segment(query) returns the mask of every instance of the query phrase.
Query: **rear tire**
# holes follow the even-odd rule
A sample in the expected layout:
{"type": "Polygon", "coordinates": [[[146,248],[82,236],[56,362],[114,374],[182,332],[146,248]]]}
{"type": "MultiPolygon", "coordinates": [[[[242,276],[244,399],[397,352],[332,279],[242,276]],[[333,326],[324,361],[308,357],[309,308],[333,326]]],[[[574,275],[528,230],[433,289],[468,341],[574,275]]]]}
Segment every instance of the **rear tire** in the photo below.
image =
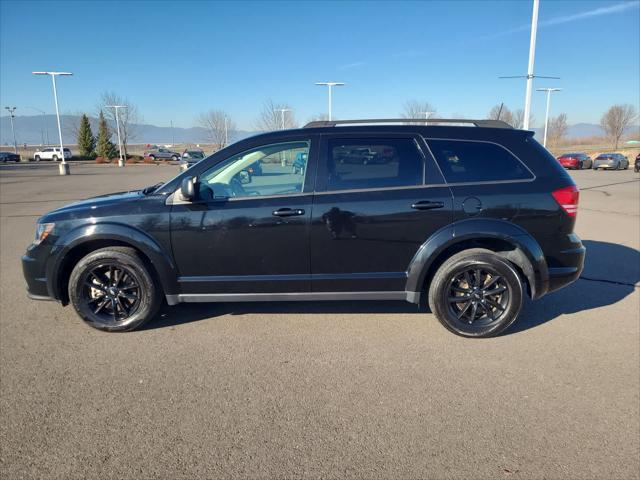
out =
{"type": "Polygon", "coordinates": [[[154,317],[161,304],[161,291],[139,254],[133,248],[113,246],[93,251],[79,261],[71,272],[68,289],[69,298],[79,316],[90,326],[100,330],[112,332],[128,331],[139,327],[154,317]]]}
{"type": "Polygon", "coordinates": [[[52,156],[52,161],[56,162],[58,161],[58,157],[55,155],[52,156]]]}
{"type": "Polygon", "coordinates": [[[428,300],[430,308],[442,325],[452,332],[463,337],[480,338],[496,336],[508,328],[516,319],[521,310],[523,301],[523,285],[515,268],[506,260],[489,250],[483,249],[469,249],[456,254],[444,262],[437,271],[431,283],[428,294],[428,300]]]}
{"type": "Polygon", "coordinates": [[[41,160],[40,156],[36,155],[34,158],[35,161],[38,162],[41,160]]]}
{"type": "Polygon", "coordinates": [[[178,161],[178,157],[174,155],[174,156],[171,157],[172,161],[178,161]]]}

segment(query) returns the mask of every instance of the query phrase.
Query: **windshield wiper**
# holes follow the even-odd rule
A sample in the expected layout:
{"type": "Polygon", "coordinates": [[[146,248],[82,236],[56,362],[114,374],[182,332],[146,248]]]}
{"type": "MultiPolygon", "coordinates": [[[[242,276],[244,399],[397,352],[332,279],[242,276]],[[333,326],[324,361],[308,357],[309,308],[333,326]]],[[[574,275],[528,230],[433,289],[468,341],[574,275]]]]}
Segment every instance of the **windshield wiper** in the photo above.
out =
{"type": "Polygon", "coordinates": [[[150,186],[149,186],[143,189],[142,192],[145,195],[151,194],[152,193],[159,188],[164,184],[164,182],[160,182],[154,185],[150,186]]]}

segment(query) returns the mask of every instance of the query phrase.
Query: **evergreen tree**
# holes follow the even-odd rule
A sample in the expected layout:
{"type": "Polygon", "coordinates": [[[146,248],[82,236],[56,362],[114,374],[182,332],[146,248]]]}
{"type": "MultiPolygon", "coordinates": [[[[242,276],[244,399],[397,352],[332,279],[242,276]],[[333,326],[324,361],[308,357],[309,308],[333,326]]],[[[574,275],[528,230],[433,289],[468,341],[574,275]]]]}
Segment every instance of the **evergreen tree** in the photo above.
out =
{"type": "Polygon", "coordinates": [[[86,114],[83,114],[80,121],[80,124],[77,136],[77,143],[79,147],[81,154],[84,158],[93,156],[96,145],[96,140],[93,134],[89,121],[89,119],[86,114]]]}
{"type": "Polygon", "coordinates": [[[113,158],[117,156],[116,151],[115,145],[110,141],[111,133],[107,123],[102,111],[100,111],[99,118],[99,128],[97,142],[97,152],[98,156],[108,159],[113,158]]]}

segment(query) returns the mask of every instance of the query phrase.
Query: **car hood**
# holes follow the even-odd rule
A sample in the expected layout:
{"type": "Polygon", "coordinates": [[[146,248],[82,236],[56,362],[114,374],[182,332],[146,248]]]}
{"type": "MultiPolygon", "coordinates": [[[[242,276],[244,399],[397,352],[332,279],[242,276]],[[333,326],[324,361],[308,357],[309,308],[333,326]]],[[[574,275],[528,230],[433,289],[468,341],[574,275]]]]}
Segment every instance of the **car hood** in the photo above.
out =
{"type": "Polygon", "coordinates": [[[124,202],[136,200],[144,196],[141,190],[131,191],[119,192],[102,195],[71,203],[47,213],[42,219],[46,221],[47,217],[74,212],[81,210],[93,210],[102,207],[124,202]]]}

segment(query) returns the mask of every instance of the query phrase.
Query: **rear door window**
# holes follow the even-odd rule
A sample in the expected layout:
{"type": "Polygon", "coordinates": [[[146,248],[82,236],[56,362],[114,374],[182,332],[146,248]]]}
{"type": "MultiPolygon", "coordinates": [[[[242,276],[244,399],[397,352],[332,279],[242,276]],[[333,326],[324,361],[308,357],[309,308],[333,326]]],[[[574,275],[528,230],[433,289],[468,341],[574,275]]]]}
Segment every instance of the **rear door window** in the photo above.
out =
{"type": "Polygon", "coordinates": [[[444,176],[448,183],[471,183],[480,182],[528,180],[533,178],[531,171],[517,158],[505,148],[497,144],[487,142],[460,140],[426,140],[440,167],[444,176]]]}
{"type": "Polygon", "coordinates": [[[329,191],[360,189],[375,189],[392,187],[411,186],[422,184],[424,163],[422,155],[413,139],[409,138],[374,139],[337,138],[327,140],[327,172],[326,184],[329,191]]]}

